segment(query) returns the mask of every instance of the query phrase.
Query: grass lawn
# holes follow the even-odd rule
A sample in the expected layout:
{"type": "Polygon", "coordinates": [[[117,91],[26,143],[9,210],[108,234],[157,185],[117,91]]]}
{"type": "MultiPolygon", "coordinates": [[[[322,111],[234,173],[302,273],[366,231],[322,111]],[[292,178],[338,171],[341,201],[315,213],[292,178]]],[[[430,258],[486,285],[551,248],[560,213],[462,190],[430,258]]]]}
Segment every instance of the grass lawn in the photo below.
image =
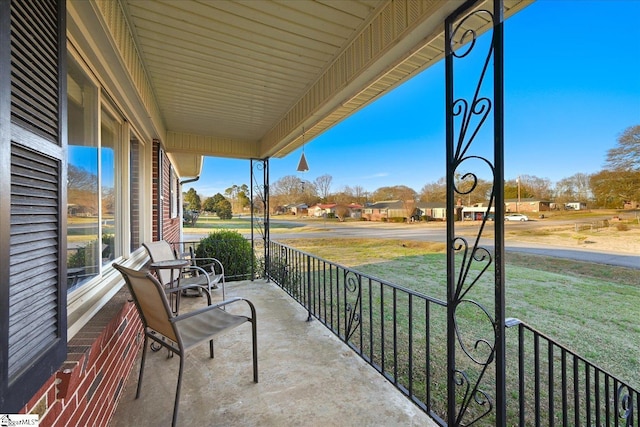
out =
{"type": "MultiPolygon", "coordinates": [[[[549,336],[605,370],[628,382],[636,389],[640,388],[640,324],[638,318],[640,303],[640,270],[580,262],[519,253],[506,253],[506,316],[517,318],[549,336]]],[[[283,243],[320,257],[446,301],[446,257],[444,244],[371,239],[278,239],[283,243]]],[[[493,274],[487,274],[475,287],[470,297],[492,310],[493,274]]]]}

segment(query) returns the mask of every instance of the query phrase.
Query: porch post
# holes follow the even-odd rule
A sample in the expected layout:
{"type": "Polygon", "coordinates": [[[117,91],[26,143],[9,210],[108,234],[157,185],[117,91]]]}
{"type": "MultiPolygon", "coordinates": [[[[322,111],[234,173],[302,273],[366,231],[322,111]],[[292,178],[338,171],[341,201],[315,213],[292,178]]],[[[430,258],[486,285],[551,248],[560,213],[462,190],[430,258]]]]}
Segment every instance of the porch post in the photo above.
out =
{"type": "Polygon", "coordinates": [[[494,0],[493,9],[493,14],[494,86],[494,157],[495,179],[494,183],[495,205],[494,237],[495,271],[494,283],[495,299],[496,361],[496,426],[507,426],[506,413],[507,398],[506,391],[506,372],[505,299],[504,230],[504,213],[505,209],[504,196],[504,69],[504,57],[503,0],[494,0]]]}
{"type": "MultiPolygon", "coordinates": [[[[268,280],[269,263],[270,239],[269,220],[270,216],[269,209],[269,164],[268,158],[263,159],[251,159],[251,186],[250,190],[251,204],[251,239],[252,249],[255,254],[255,230],[258,230],[262,238],[264,262],[264,277],[268,280]],[[255,217],[256,203],[256,198],[263,212],[262,221],[260,221],[255,217]]],[[[255,270],[252,266],[252,275],[255,274],[255,270]]]]}
{"type": "Polygon", "coordinates": [[[493,7],[483,8],[480,0],[469,0],[445,20],[446,171],[447,189],[447,366],[447,422],[449,426],[467,425],[490,422],[498,426],[506,426],[505,314],[504,251],[504,153],[503,120],[504,116],[503,95],[503,0],[494,0],[493,7]],[[494,184],[475,238],[456,236],[456,220],[463,198],[474,191],[480,179],[488,180],[494,184]],[[456,87],[454,65],[465,60],[466,69],[477,68],[476,88],[462,95],[468,82],[456,87]],[[493,23],[491,31],[481,37],[464,24],[468,20],[481,19],[493,23]],[[482,299],[483,285],[489,281],[493,282],[493,307],[476,302],[482,299]],[[490,226],[494,226],[493,248],[484,246],[483,231],[490,226]],[[487,222],[492,212],[496,221],[487,222]],[[486,84],[493,85],[492,91],[485,89],[486,84]]]}

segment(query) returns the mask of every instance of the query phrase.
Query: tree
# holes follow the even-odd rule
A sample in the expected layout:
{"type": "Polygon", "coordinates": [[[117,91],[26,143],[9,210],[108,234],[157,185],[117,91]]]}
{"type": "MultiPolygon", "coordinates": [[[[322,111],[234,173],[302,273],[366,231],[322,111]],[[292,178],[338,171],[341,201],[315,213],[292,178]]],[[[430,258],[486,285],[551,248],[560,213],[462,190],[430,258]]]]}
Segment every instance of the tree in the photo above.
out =
{"type": "MultiPolygon", "coordinates": [[[[288,175],[281,178],[271,185],[270,190],[270,194],[271,202],[277,200],[277,204],[282,205],[297,203],[305,203],[309,205],[315,204],[318,199],[315,184],[311,182],[301,180],[297,177],[293,175],[288,175]]],[[[272,204],[275,209],[276,204],[272,204]]]]}
{"type": "Polygon", "coordinates": [[[417,197],[417,193],[412,189],[404,185],[397,185],[395,186],[389,186],[381,187],[374,191],[371,198],[375,201],[395,200],[414,199],[417,197]]]}
{"type": "Polygon", "coordinates": [[[232,219],[232,207],[230,202],[226,199],[219,201],[216,205],[216,213],[220,219],[226,220],[227,219],[232,219]]]}
{"type": "Polygon", "coordinates": [[[530,191],[526,182],[522,182],[518,183],[519,178],[505,181],[504,190],[504,199],[518,199],[533,198],[534,194],[530,191]]]}
{"type": "Polygon", "coordinates": [[[224,206],[225,210],[227,203],[230,207],[231,205],[230,203],[222,194],[218,193],[211,197],[206,199],[203,205],[203,209],[207,211],[213,213],[217,213],[220,217],[218,210],[220,206],[224,206]]]}
{"type": "Polygon", "coordinates": [[[582,173],[578,173],[562,179],[556,183],[554,191],[554,199],[556,203],[564,204],[565,203],[577,201],[585,202],[591,200],[593,196],[590,181],[591,175],[582,173]]]}
{"type": "Polygon", "coordinates": [[[247,185],[243,184],[239,186],[235,184],[225,190],[225,194],[227,198],[231,200],[232,207],[233,211],[238,212],[242,211],[245,207],[249,206],[250,202],[249,197],[246,195],[249,193],[249,189],[247,185]]]}
{"type": "Polygon", "coordinates": [[[591,176],[590,183],[593,193],[596,206],[607,208],[622,208],[626,202],[635,201],[640,200],[640,170],[636,171],[630,170],[604,170],[591,176]]]}
{"type": "Polygon", "coordinates": [[[218,203],[223,201],[227,199],[221,194],[220,193],[216,193],[213,197],[214,206],[218,204],[218,203]]]}
{"type": "Polygon", "coordinates": [[[185,210],[197,211],[201,210],[201,201],[200,197],[194,188],[190,188],[183,197],[184,202],[186,206],[185,205],[185,210]]]}
{"type": "Polygon", "coordinates": [[[86,213],[97,214],[98,210],[98,176],[84,169],[70,163],[68,167],[67,185],[68,197],[68,202],[70,206],[74,206],[74,210],[79,213],[86,213]]]}
{"type": "Polygon", "coordinates": [[[442,176],[437,182],[425,184],[422,188],[420,192],[420,202],[437,202],[446,203],[446,178],[442,176]]]}
{"type": "Polygon", "coordinates": [[[323,202],[327,202],[329,198],[332,180],[332,176],[327,174],[319,176],[315,179],[314,184],[316,188],[318,196],[322,199],[323,202]]]}
{"type": "Polygon", "coordinates": [[[338,192],[333,196],[336,201],[341,200],[345,202],[352,203],[357,203],[362,205],[367,202],[367,192],[361,185],[357,185],[353,187],[348,186],[344,186],[342,190],[338,192]]]}
{"type": "Polygon", "coordinates": [[[350,210],[347,205],[343,204],[337,204],[335,208],[335,212],[336,216],[340,222],[343,222],[345,218],[349,215],[350,211],[350,210]]]}
{"type": "Polygon", "coordinates": [[[605,169],[612,170],[640,171],[640,125],[636,125],[628,128],[618,137],[617,146],[608,150],[605,169]]]}
{"type": "MultiPolygon", "coordinates": [[[[463,205],[472,206],[476,204],[486,204],[490,199],[493,186],[492,182],[487,181],[480,178],[474,178],[472,175],[466,174],[456,175],[455,179],[457,191],[454,195],[457,204],[459,203],[463,205]]],[[[441,179],[446,182],[446,178],[441,179]]]]}
{"type": "Polygon", "coordinates": [[[214,198],[215,197],[208,197],[204,202],[202,205],[202,209],[205,211],[210,212],[215,212],[215,206],[216,202],[214,198]]]}
{"type": "Polygon", "coordinates": [[[519,176],[521,188],[526,188],[527,192],[532,195],[528,197],[536,198],[540,200],[551,200],[553,194],[551,181],[547,178],[541,178],[536,176],[530,175],[522,175],[519,176]]]}

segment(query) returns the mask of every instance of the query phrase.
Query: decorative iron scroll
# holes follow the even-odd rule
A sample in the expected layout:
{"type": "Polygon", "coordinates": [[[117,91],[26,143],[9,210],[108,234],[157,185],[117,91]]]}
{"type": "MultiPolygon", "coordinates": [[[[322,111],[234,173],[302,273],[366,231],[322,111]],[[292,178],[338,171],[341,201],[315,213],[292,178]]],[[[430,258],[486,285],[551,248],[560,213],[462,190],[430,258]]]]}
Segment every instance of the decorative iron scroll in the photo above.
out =
{"type": "MultiPolygon", "coordinates": [[[[267,273],[269,266],[269,242],[270,238],[269,233],[269,174],[268,159],[257,160],[251,159],[251,194],[250,198],[251,214],[251,244],[255,254],[256,248],[255,249],[256,240],[254,234],[256,230],[261,237],[261,242],[263,246],[264,267],[265,271],[263,273],[265,277],[269,277],[267,273]],[[262,212],[262,217],[256,217],[256,212],[262,212]]],[[[254,271],[254,275],[259,272],[254,271]]]]}
{"type": "Polygon", "coordinates": [[[361,276],[353,271],[345,270],[344,277],[344,292],[345,314],[345,342],[348,342],[349,340],[358,329],[361,321],[360,312],[360,306],[362,294],[361,287],[361,276]]]}
{"type": "Polygon", "coordinates": [[[263,160],[252,160],[251,176],[252,184],[251,190],[252,194],[251,202],[252,212],[252,228],[257,229],[263,239],[265,238],[264,224],[264,220],[254,217],[256,211],[261,211],[264,213],[263,218],[266,218],[268,211],[267,201],[268,199],[267,195],[268,183],[264,181],[265,172],[265,168],[267,168],[267,162],[263,160]],[[255,206],[257,200],[260,206],[255,206]],[[258,178],[263,181],[259,183],[258,178]]]}
{"type": "MultiPolygon", "coordinates": [[[[450,328],[454,327],[454,333],[449,333],[449,388],[448,425],[473,425],[482,419],[485,424],[488,416],[494,412],[499,405],[503,405],[493,387],[492,375],[501,375],[495,365],[497,344],[500,337],[501,320],[481,304],[471,299],[473,290],[479,290],[479,283],[489,280],[495,266],[495,259],[490,250],[481,245],[481,239],[494,204],[497,187],[496,167],[491,161],[472,150],[472,144],[480,140],[479,136],[490,115],[495,113],[492,99],[481,94],[488,80],[487,75],[494,53],[494,33],[488,34],[491,38],[486,54],[479,51],[478,35],[473,29],[472,24],[479,21],[488,21],[495,26],[494,13],[488,10],[481,9],[470,12],[460,19],[458,11],[447,19],[447,118],[448,122],[447,183],[451,189],[448,195],[448,209],[455,210],[454,201],[472,193],[478,186],[480,171],[468,172],[469,168],[480,165],[485,175],[491,176],[493,184],[489,198],[489,202],[473,242],[456,235],[454,221],[449,221],[448,276],[448,304],[450,328]],[[483,59],[473,94],[468,98],[454,98],[453,73],[453,64],[471,57],[477,58],[479,53],[483,59]]],[[[502,227],[503,220],[496,215],[495,227],[502,227]]],[[[500,424],[499,417],[496,413],[496,425],[500,424]]],[[[472,66],[475,61],[468,61],[467,66],[472,66]]],[[[496,288],[500,281],[494,277],[496,288]]]]}
{"type": "Polygon", "coordinates": [[[633,398],[630,391],[629,387],[625,385],[620,385],[617,390],[617,406],[616,410],[620,419],[625,421],[624,424],[625,427],[631,427],[633,422],[633,398]]]}

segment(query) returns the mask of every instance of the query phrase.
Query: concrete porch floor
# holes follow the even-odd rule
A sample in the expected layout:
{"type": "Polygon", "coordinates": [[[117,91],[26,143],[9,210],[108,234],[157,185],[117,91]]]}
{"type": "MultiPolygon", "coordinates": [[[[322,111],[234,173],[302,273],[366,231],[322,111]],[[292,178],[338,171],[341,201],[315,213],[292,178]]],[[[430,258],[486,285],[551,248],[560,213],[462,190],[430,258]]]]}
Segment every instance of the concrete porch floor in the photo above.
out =
{"type": "MultiPolygon", "coordinates": [[[[435,422],[316,320],[308,323],[306,311],[283,291],[272,283],[258,280],[227,283],[226,297],[242,296],[252,301],[257,310],[259,383],[252,382],[251,335],[249,323],[221,335],[215,341],[215,359],[209,359],[206,344],[189,352],[186,359],[177,424],[184,426],[437,426],[435,422]]],[[[135,400],[140,354],[125,385],[115,414],[110,423],[114,427],[170,426],[171,422],[179,364],[179,357],[168,358],[165,349],[158,352],[148,352],[140,399],[135,400]]],[[[204,298],[181,298],[181,312],[207,304],[204,298]]],[[[246,309],[246,303],[236,303],[237,308],[246,309]]],[[[220,299],[220,290],[214,297],[220,299]]]]}

